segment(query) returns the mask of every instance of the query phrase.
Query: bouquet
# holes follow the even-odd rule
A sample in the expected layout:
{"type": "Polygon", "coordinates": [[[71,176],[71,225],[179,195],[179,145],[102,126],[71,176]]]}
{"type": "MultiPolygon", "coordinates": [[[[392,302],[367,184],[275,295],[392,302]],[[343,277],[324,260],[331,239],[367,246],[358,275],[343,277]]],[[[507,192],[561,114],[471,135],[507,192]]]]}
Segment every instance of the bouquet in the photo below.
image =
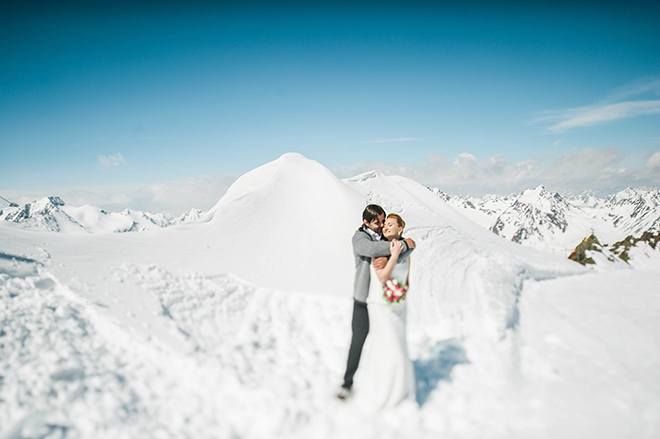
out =
{"type": "Polygon", "coordinates": [[[387,302],[392,303],[397,303],[404,299],[405,299],[405,295],[409,287],[403,282],[396,279],[389,279],[383,286],[383,296],[387,302]]]}

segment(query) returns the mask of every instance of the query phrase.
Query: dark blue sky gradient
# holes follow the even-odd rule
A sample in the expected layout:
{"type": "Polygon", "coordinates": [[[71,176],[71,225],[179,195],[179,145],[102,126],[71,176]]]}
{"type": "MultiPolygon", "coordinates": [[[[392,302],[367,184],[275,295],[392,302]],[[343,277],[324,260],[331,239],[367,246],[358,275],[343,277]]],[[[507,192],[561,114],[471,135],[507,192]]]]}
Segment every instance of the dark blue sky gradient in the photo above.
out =
{"type": "MultiPolygon", "coordinates": [[[[4,158],[0,165],[0,187],[20,189],[19,176],[30,175],[32,184],[134,184],[219,173],[242,173],[289,151],[298,151],[331,167],[369,160],[408,164],[423,163],[433,153],[450,158],[467,151],[482,159],[498,153],[514,160],[557,156],[582,147],[620,148],[622,152],[641,155],[660,149],[657,113],[551,135],[544,125],[530,123],[548,112],[593,105],[607,100],[619,87],[660,78],[660,37],[658,8],[645,9],[632,3],[591,5],[580,3],[538,6],[526,2],[507,7],[474,2],[465,6],[420,2],[404,6],[384,3],[289,3],[282,5],[252,3],[236,6],[208,3],[121,3],[92,7],[82,3],[46,4],[29,1],[3,11],[0,26],[0,145],[4,158]],[[123,154],[126,163],[112,170],[99,169],[97,155],[123,154]],[[367,143],[371,141],[403,138],[414,139],[404,142],[367,143]],[[561,148],[552,144],[561,138],[561,148]]],[[[658,99],[657,90],[636,98],[658,99]]]]}

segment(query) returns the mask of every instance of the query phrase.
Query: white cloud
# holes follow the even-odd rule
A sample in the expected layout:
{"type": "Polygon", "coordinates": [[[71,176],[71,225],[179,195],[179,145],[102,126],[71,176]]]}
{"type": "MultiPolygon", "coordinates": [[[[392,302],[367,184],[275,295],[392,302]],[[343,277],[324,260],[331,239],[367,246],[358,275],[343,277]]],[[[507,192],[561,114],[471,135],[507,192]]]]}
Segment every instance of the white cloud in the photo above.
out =
{"type": "Polygon", "coordinates": [[[646,169],[649,173],[654,174],[660,177],[660,151],[658,151],[653,154],[649,159],[646,165],[646,169]]]}
{"type": "Polygon", "coordinates": [[[549,178],[565,181],[570,181],[583,178],[592,178],[603,170],[607,169],[621,161],[621,157],[615,148],[600,149],[594,148],[585,148],[576,152],[560,158],[548,166],[544,171],[544,175],[549,178]]]}
{"type": "Polygon", "coordinates": [[[652,78],[641,80],[616,89],[608,96],[607,101],[611,102],[624,101],[631,97],[643,95],[654,96],[660,96],[660,80],[652,78]]]}
{"type": "Polygon", "coordinates": [[[651,101],[631,101],[608,104],[596,105],[565,110],[553,115],[543,118],[547,121],[554,120],[559,120],[555,123],[546,129],[550,133],[561,133],[576,128],[591,126],[601,124],[606,122],[648,114],[660,113],[660,100],[653,100],[651,101]]]}
{"type": "Polygon", "coordinates": [[[660,95],[660,80],[654,79],[647,79],[616,89],[604,100],[596,104],[557,111],[551,111],[545,116],[534,121],[535,123],[550,124],[546,129],[548,133],[555,134],[569,131],[574,129],[597,125],[617,120],[645,115],[660,113],[660,100],[656,98],[660,95]]]}
{"type": "Polygon", "coordinates": [[[471,195],[483,195],[488,193],[505,194],[517,192],[543,184],[550,189],[565,192],[577,192],[585,190],[607,193],[630,186],[638,187],[645,186],[652,187],[660,185],[660,152],[653,155],[645,165],[640,163],[639,168],[619,166],[624,159],[616,148],[601,149],[585,148],[560,157],[548,164],[531,159],[516,162],[500,155],[494,155],[480,162],[473,154],[465,153],[460,154],[452,160],[442,155],[431,155],[425,164],[413,165],[400,165],[378,162],[361,162],[352,167],[347,167],[334,171],[341,177],[349,177],[376,169],[387,175],[401,175],[412,179],[422,184],[439,187],[449,193],[471,195]]]}
{"type": "Polygon", "coordinates": [[[154,206],[163,206],[163,210],[177,211],[181,212],[186,211],[193,207],[207,210],[214,206],[235,180],[234,176],[232,177],[219,174],[212,177],[205,178],[189,177],[181,181],[176,181],[150,184],[143,188],[147,198],[150,199],[154,206]]]}
{"type": "MultiPolygon", "coordinates": [[[[530,159],[516,163],[510,171],[510,177],[511,185],[515,187],[522,187],[528,181],[532,181],[536,176],[540,174],[541,169],[534,160],[530,159]]],[[[506,176],[504,176],[503,180],[506,184],[506,176]]]]}
{"type": "Polygon", "coordinates": [[[28,203],[46,196],[59,196],[68,204],[75,206],[90,204],[109,211],[120,211],[127,208],[144,211],[159,212],[170,212],[176,215],[183,213],[194,207],[204,210],[210,209],[224,194],[231,184],[235,181],[235,177],[223,175],[217,175],[205,178],[189,177],[182,180],[132,186],[76,187],[69,187],[49,188],[32,192],[18,191],[6,191],[12,199],[20,203],[28,203]]]}
{"type": "Polygon", "coordinates": [[[105,156],[103,155],[98,155],[97,157],[101,165],[106,168],[118,166],[124,162],[124,156],[120,153],[116,153],[118,154],[105,156]]]}
{"type": "Polygon", "coordinates": [[[477,159],[474,155],[467,153],[461,153],[456,157],[452,163],[451,170],[452,174],[458,178],[464,180],[470,180],[475,178],[477,171],[477,167],[478,163],[477,159]]]}
{"type": "MultiPolygon", "coordinates": [[[[364,162],[334,170],[340,178],[351,177],[361,173],[377,169],[388,175],[402,175],[425,185],[438,187],[450,193],[467,195],[506,194],[517,192],[543,184],[550,189],[564,193],[591,190],[598,193],[613,193],[628,186],[639,187],[660,187],[660,151],[656,151],[637,167],[620,165],[625,157],[615,148],[602,149],[585,148],[560,157],[548,164],[531,159],[514,161],[497,153],[481,161],[471,153],[462,153],[452,159],[440,154],[430,155],[424,164],[398,164],[379,162],[364,162]]],[[[31,192],[19,191],[5,191],[2,195],[16,202],[25,203],[47,196],[58,196],[71,205],[91,204],[110,211],[119,211],[126,208],[156,212],[168,211],[174,214],[180,214],[194,207],[205,210],[209,209],[220,199],[235,180],[234,176],[216,175],[204,178],[188,177],[182,180],[134,186],[82,187],[63,187],[31,192]]]]}

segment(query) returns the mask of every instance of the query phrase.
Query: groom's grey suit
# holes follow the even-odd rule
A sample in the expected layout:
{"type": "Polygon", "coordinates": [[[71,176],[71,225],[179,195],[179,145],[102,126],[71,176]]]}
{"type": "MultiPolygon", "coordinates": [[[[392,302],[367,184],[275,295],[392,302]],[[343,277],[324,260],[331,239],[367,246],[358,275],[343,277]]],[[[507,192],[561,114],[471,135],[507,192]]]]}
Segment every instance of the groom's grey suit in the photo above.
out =
{"type": "MultiPolygon", "coordinates": [[[[369,292],[369,287],[371,279],[370,268],[372,258],[390,256],[390,242],[382,241],[380,236],[363,225],[353,234],[352,243],[356,270],[354,284],[354,304],[352,322],[352,335],[343,387],[350,389],[353,384],[353,377],[358,367],[363,346],[369,331],[369,320],[366,303],[369,292]]],[[[408,257],[413,250],[403,240],[404,248],[398,259],[402,260],[408,257]]]]}

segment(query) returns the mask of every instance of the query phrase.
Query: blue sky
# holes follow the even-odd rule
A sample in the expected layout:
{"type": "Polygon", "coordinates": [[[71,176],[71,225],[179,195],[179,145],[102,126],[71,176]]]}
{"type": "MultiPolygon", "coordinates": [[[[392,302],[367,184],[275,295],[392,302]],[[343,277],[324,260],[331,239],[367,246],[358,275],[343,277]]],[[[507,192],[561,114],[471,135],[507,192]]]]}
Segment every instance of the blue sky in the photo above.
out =
{"type": "MultiPolygon", "coordinates": [[[[242,3],[242,7],[202,2],[160,2],[91,7],[70,2],[51,5],[28,1],[0,13],[0,151],[0,191],[15,194],[46,194],[66,188],[109,197],[113,188],[124,188],[118,202],[147,204],[156,183],[173,191],[202,185],[214,199],[234,177],[293,150],[319,161],[342,177],[377,168],[458,192],[505,192],[541,183],[558,190],[614,190],[630,185],[660,186],[660,31],[657,25],[660,8],[629,3],[592,5],[572,1],[553,5],[470,3],[459,7],[439,2],[385,3],[242,3]],[[561,170],[569,162],[576,172],[561,170]]],[[[153,204],[148,207],[184,208],[153,204]]]]}

